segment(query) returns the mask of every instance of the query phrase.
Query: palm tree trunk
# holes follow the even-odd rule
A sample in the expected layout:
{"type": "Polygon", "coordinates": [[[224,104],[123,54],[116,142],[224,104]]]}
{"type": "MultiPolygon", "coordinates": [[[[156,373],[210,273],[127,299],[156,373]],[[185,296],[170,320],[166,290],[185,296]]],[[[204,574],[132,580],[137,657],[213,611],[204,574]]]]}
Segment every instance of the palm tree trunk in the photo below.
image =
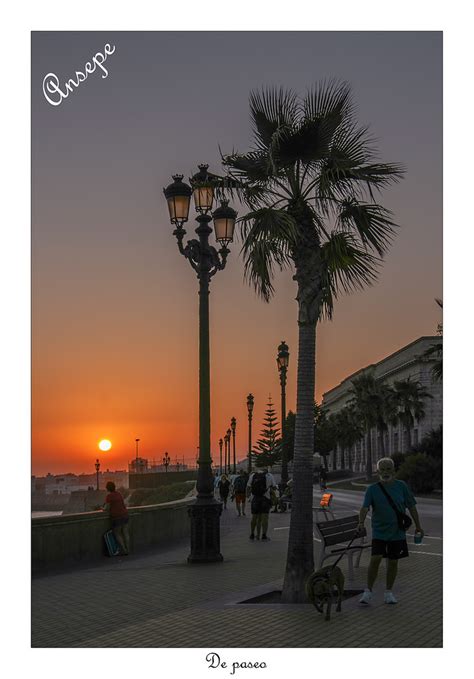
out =
{"type": "Polygon", "coordinates": [[[336,444],[336,445],[332,453],[332,465],[334,471],[337,467],[337,455],[339,444],[336,444]]]}
{"type": "Polygon", "coordinates": [[[372,449],[371,430],[370,426],[367,433],[366,442],[366,479],[369,480],[372,475],[372,449]]]}
{"type": "Polygon", "coordinates": [[[353,446],[350,445],[348,448],[348,463],[349,471],[353,471],[352,451],[353,446]]]}
{"type": "Polygon", "coordinates": [[[345,458],[346,448],[345,446],[341,446],[341,470],[345,470],[345,458]]]}
{"type": "Polygon", "coordinates": [[[384,434],[384,430],[382,429],[380,429],[380,441],[381,453],[381,457],[385,457],[385,449],[384,434]]]}
{"type": "Polygon", "coordinates": [[[287,561],[282,594],[282,603],[301,603],[306,601],[305,584],[308,577],[314,570],[312,518],[313,491],[312,478],[312,456],[314,448],[314,402],[315,380],[316,323],[299,323],[298,369],[297,374],[297,400],[293,470],[293,497],[288,544],[287,561]]]}

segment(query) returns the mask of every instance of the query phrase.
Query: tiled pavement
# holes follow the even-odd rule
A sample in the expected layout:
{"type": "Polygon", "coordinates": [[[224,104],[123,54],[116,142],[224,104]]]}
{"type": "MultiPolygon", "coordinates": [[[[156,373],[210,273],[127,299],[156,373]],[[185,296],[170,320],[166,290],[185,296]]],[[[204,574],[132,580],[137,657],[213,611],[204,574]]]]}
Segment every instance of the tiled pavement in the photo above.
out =
{"type": "MultiPolygon", "coordinates": [[[[270,543],[250,542],[248,538],[249,517],[237,518],[231,508],[224,513],[221,524],[223,563],[191,566],[186,563],[188,543],[182,543],[166,551],[107,561],[97,566],[34,579],[32,585],[32,647],[368,647],[440,647],[442,643],[442,559],[439,555],[441,543],[433,544],[427,537],[422,553],[414,554],[400,563],[400,575],[394,590],[401,600],[396,606],[382,604],[383,579],[375,595],[375,604],[362,609],[355,598],[344,601],[342,613],[332,613],[331,621],[326,622],[311,605],[242,605],[235,602],[256,594],[272,584],[276,590],[281,584],[286,554],[288,515],[271,515],[270,543]]],[[[362,585],[366,573],[367,553],[356,576],[355,586],[362,585]]],[[[320,546],[315,542],[315,557],[320,546]]]]}

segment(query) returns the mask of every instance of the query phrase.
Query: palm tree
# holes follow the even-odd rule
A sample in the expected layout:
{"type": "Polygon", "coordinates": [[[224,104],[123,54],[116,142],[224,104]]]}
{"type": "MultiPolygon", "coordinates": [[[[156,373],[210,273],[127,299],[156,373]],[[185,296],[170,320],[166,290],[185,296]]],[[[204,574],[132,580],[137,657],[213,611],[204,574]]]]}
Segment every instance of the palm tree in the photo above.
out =
{"type": "Polygon", "coordinates": [[[354,409],[352,407],[346,406],[336,413],[336,435],[342,450],[343,469],[345,467],[346,451],[347,449],[347,463],[349,471],[353,471],[353,463],[351,451],[352,447],[361,437],[363,433],[354,409]]]}
{"type": "Polygon", "coordinates": [[[379,419],[378,413],[380,401],[379,389],[375,378],[372,371],[361,374],[352,381],[351,396],[350,404],[353,408],[366,436],[366,479],[372,478],[372,429],[377,426],[379,419]]]}
{"type": "Polygon", "coordinates": [[[374,194],[400,178],[403,172],[401,166],[379,162],[367,127],[357,127],[349,84],[333,81],[320,83],[300,98],[294,92],[274,89],[251,93],[250,110],[254,133],[254,146],[246,153],[234,152],[222,158],[228,174],[228,187],[235,186],[242,201],[249,210],[241,219],[246,277],[267,303],[274,292],[273,281],[274,268],[293,267],[297,290],[299,336],[297,378],[297,403],[293,476],[294,493],[282,600],[286,602],[305,602],[304,582],[313,570],[312,506],[312,466],[315,378],[316,326],[321,317],[331,318],[336,298],[341,293],[360,289],[376,281],[379,264],[393,237],[395,226],[391,213],[376,202],[374,194]]]}
{"type": "Polygon", "coordinates": [[[335,432],[327,412],[328,411],[315,401],[314,404],[314,445],[313,452],[319,454],[323,459],[325,469],[328,470],[327,459],[328,455],[334,447],[335,443],[335,432]]]}
{"type": "Polygon", "coordinates": [[[397,414],[397,401],[394,389],[381,380],[375,380],[373,387],[373,405],[375,413],[376,425],[377,431],[380,437],[381,457],[385,457],[386,453],[385,448],[384,434],[388,429],[388,425],[396,420],[397,414]]]}
{"type": "Polygon", "coordinates": [[[432,396],[424,386],[419,381],[412,381],[409,377],[405,380],[394,382],[394,386],[398,408],[398,419],[406,429],[407,433],[407,445],[408,451],[411,447],[411,431],[414,425],[415,420],[419,421],[425,417],[425,402],[427,398],[432,398],[432,396]]]}
{"type": "Polygon", "coordinates": [[[329,415],[327,422],[334,439],[334,444],[332,450],[332,468],[334,471],[337,467],[337,457],[338,447],[341,451],[341,461],[343,458],[343,454],[340,436],[339,437],[338,417],[339,413],[335,413],[329,415]]]}

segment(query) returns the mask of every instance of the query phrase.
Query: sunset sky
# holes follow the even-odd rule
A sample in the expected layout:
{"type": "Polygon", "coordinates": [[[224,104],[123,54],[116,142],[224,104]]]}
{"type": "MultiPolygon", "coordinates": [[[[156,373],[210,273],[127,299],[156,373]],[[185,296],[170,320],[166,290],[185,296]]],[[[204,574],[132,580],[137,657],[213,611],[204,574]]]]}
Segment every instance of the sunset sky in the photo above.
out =
{"type": "MultiPolygon", "coordinates": [[[[113,448],[99,455],[103,468],[124,468],[135,453],[135,439],[140,437],[140,454],[159,461],[165,452],[194,463],[198,441],[198,282],[190,266],[178,252],[162,191],[177,171],[189,177],[203,161],[220,172],[219,151],[248,150],[251,140],[248,104],[249,90],[272,85],[288,87],[300,93],[322,78],[337,77],[351,82],[361,124],[370,123],[384,161],[404,163],[407,177],[381,198],[401,227],[375,287],[338,300],[333,321],[321,324],[318,329],[316,399],[352,372],[383,357],[420,336],[434,334],[442,316],[434,300],[442,295],[442,33],[100,33],[33,33],[32,46],[32,293],[33,307],[32,396],[33,473],[93,472],[99,439],[111,439],[113,448]],[[53,71],[63,83],[107,44],[116,46],[106,63],[108,78],[94,72],[59,106],[51,106],[42,95],[44,75],[53,71]]],[[[278,276],[274,301],[266,306],[244,281],[239,243],[233,243],[226,271],[219,272],[211,282],[211,364],[212,452],[218,457],[218,440],[236,416],[238,458],[247,452],[246,395],[255,395],[254,432],[258,435],[269,393],[279,410],[279,384],[275,358],[279,342],[285,339],[291,349],[286,404],[294,410],[297,336],[295,289],[289,270],[278,276]]],[[[185,227],[190,238],[194,229],[192,220],[185,227]]]]}

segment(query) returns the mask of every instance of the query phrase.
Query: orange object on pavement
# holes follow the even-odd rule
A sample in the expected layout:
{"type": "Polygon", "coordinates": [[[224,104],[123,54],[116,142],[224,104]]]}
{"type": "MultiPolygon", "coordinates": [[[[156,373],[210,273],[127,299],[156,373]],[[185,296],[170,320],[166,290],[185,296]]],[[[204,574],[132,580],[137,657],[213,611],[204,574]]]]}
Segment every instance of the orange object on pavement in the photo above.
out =
{"type": "Polygon", "coordinates": [[[320,505],[320,507],[325,508],[329,508],[333,495],[332,493],[324,493],[321,498],[320,505]]]}

